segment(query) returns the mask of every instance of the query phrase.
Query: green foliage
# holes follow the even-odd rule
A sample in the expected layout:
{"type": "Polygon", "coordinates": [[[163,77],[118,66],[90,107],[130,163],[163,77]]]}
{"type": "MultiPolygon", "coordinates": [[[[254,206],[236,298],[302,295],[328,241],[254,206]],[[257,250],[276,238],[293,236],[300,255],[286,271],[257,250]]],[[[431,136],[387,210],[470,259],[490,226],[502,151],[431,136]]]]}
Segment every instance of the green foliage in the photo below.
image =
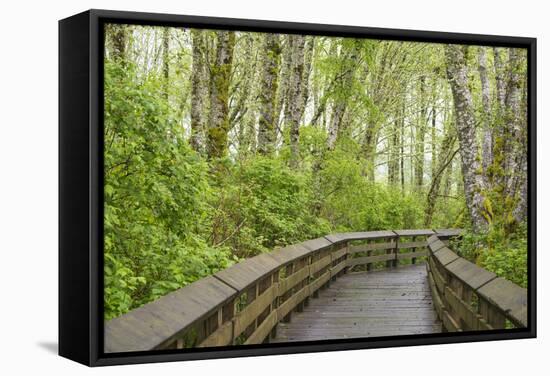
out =
{"type": "Polygon", "coordinates": [[[177,129],[166,103],[162,98],[160,80],[153,75],[141,82],[135,80],[134,66],[129,65],[124,69],[108,63],[105,68],[105,162],[104,211],[105,317],[111,318],[154,299],[195,280],[210,274],[231,264],[233,260],[228,249],[223,247],[212,248],[201,235],[209,225],[208,207],[206,202],[212,193],[209,183],[207,165],[188,146],[177,129]]]}
{"type": "Polygon", "coordinates": [[[239,257],[247,257],[260,253],[269,251],[278,246],[283,246],[309,238],[325,234],[329,229],[324,221],[314,216],[310,210],[313,199],[310,176],[303,173],[292,171],[281,159],[257,156],[241,162],[230,169],[219,186],[218,198],[213,206],[217,207],[215,242],[221,242],[229,238],[227,242],[239,257]]]}
{"type": "Polygon", "coordinates": [[[507,235],[503,226],[491,225],[485,233],[477,234],[470,232],[466,233],[461,240],[453,243],[452,248],[458,251],[460,255],[503,278],[511,281],[523,287],[527,287],[527,230],[525,225],[512,235],[507,235]]]}

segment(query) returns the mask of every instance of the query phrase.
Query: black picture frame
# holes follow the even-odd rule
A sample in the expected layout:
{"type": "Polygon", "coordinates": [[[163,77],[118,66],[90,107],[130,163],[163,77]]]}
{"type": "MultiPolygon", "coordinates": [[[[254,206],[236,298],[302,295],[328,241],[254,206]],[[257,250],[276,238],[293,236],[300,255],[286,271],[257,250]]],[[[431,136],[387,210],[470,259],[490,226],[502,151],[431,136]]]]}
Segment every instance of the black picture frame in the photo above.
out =
{"type": "Polygon", "coordinates": [[[238,19],[100,10],[90,10],[59,21],[59,355],[90,366],[265,355],[375,348],[528,338],[536,338],[536,70],[536,38],[531,38],[423,31],[238,19]],[[528,328],[521,329],[445,334],[402,336],[367,339],[329,340],[316,342],[257,345],[147,352],[104,354],[103,349],[103,266],[102,262],[103,174],[102,124],[103,112],[102,60],[103,56],[103,26],[104,22],[189,27],[231,30],[307,34],[439,43],[449,43],[526,48],[528,52],[528,219],[528,328]]]}

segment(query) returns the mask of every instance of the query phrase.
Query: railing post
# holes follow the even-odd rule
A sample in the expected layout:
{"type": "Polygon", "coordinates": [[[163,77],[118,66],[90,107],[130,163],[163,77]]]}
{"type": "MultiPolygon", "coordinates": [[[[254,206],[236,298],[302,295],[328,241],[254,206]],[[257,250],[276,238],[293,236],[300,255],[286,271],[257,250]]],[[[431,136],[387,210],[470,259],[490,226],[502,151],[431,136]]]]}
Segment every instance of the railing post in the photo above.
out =
{"type": "Polygon", "coordinates": [[[388,260],[387,263],[387,267],[397,267],[397,261],[398,263],[397,256],[397,255],[399,251],[398,245],[399,247],[399,235],[396,235],[395,241],[394,248],[389,250],[389,253],[393,253],[394,257],[392,260],[388,260]]]}
{"type": "MultiPolygon", "coordinates": [[[[416,264],[416,257],[412,257],[411,262],[413,265],[416,264]]],[[[416,247],[413,247],[411,250],[412,253],[415,253],[416,251],[416,247]]],[[[413,236],[412,238],[412,242],[415,242],[416,240],[416,236],[413,236]]]]}

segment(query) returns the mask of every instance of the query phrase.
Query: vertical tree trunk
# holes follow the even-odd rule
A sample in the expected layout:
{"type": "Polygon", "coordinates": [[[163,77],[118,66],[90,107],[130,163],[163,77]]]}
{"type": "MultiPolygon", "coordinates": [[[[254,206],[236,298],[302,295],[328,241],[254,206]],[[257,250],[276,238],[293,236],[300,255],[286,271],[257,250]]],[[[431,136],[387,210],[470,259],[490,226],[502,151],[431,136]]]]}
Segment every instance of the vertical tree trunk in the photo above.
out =
{"type": "Polygon", "coordinates": [[[438,154],[437,156],[436,129],[436,108],[433,102],[431,112],[431,176],[432,181],[437,171],[437,162],[438,154]]]}
{"type": "Polygon", "coordinates": [[[291,156],[290,159],[290,167],[297,168],[299,161],[299,129],[300,123],[304,110],[302,87],[302,82],[304,71],[304,53],[305,37],[302,35],[293,35],[289,37],[292,50],[291,76],[289,82],[289,88],[287,105],[288,109],[288,120],[291,156]]]}
{"type": "Polygon", "coordinates": [[[280,54],[279,35],[268,33],[265,37],[263,56],[263,61],[261,79],[259,120],[258,141],[258,152],[264,155],[268,155],[273,152],[275,144],[277,118],[275,112],[278,77],[280,54]]]}
{"type": "Polygon", "coordinates": [[[425,139],[427,116],[426,89],[425,75],[420,78],[419,96],[420,94],[420,115],[417,124],[416,129],[415,152],[415,188],[417,192],[421,192],[423,187],[423,182],[425,155],[424,157],[425,147],[425,139]]]}
{"type": "Polygon", "coordinates": [[[207,93],[208,85],[206,63],[206,55],[204,35],[202,31],[195,29],[191,29],[192,45],[191,99],[191,108],[190,112],[191,118],[191,136],[190,143],[192,148],[198,152],[202,152],[204,148],[204,137],[205,129],[206,109],[207,93]]]}
{"type": "Polygon", "coordinates": [[[170,28],[166,27],[163,29],[162,40],[162,65],[163,69],[164,87],[164,95],[166,100],[168,100],[169,94],[168,90],[169,88],[169,74],[170,70],[169,59],[169,50],[170,32],[170,28]]]}
{"type": "MultiPolygon", "coordinates": [[[[522,60],[521,50],[514,48],[510,49],[509,68],[509,76],[506,99],[506,124],[510,130],[506,133],[510,135],[509,140],[509,148],[510,152],[506,155],[508,172],[506,186],[507,196],[513,199],[515,206],[512,211],[512,215],[517,222],[521,222],[526,218],[527,210],[527,155],[526,122],[527,118],[526,111],[526,107],[522,107],[522,86],[520,68],[521,70],[522,60]]],[[[527,97],[525,93],[524,103],[527,103],[527,97]]]]}
{"type": "Polygon", "coordinates": [[[483,176],[485,185],[488,185],[488,174],[489,166],[491,166],[493,157],[492,155],[493,143],[493,139],[491,121],[492,123],[490,92],[490,87],[487,69],[487,60],[486,47],[479,47],[478,63],[478,67],[481,85],[481,90],[483,111],[482,120],[483,124],[482,149],[482,164],[484,173],[483,176]]]}
{"type": "Polygon", "coordinates": [[[512,48],[509,54],[509,67],[507,88],[505,102],[505,128],[506,144],[504,156],[506,160],[505,164],[506,168],[506,191],[511,197],[515,197],[514,184],[514,179],[519,167],[516,158],[522,154],[522,139],[521,135],[522,125],[522,119],[520,107],[521,87],[519,70],[521,61],[518,49],[512,48]]]}
{"type": "MultiPolygon", "coordinates": [[[[302,118],[305,113],[305,109],[307,106],[310,94],[309,85],[309,81],[312,69],[313,57],[314,50],[315,46],[315,37],[310,36],[306,38],[305,46],[304,59],[304,68],[302,80],[302,89],[301,87],[302,95],[302,101],[304,109],[302,112],[302,118]]],[[[304,117],[300,121],[305,122],[304,117]]]]}
{"type": "Polygon", "coordinates": [[[342,131],[342,121],[348,105],[349,100],[351,96],[355,72],[357,68],[358,61],[361,44],[360,40],[347,41],[342,47],[340,55],[340,69],[334,81],[335,90],[334,97],[334,105],[329,128],[329,132],[327,140],[327,149],[333,150],[337,140],[342,131]]]}
{"type": "Polygon", "coordinates": [[[405,192],[405,162],[404,152],[405,130],[405,101],[403,100],[402,118],[400,122],[400,164],[401,186],[401,190],[404,195],[405,192]]]}
{"type": "Polygon", "coordinates": [[[445,51],[447,66],[447,76],[453,95],[458,138],[459,139],[462,164],[462,171],[466,203],[470,215],[472,226],[474,231],[479,231],[485,228],[487,223],[483,215],[483,205],[484,199],[481,192],[482,184],[482,178],[480,172],[480,164],[478,158],[478,150],[475,132],[475,123],[472,98],[468,85],[467,71],[465,57],[465,47],[457,45],[447,45],[445,51]]]}
{"type": "Polygon", "coordinates": [[[433,174],[429,190],[427,196],[425,214],[424,226],[428,228],[431,226],[437,198],[439,194],[441,182],[443,178],[445,170],[449,168],[455,155],[458,150],[454,150],[455,139],[451,134],[450,130],[446,130],[445,135],[441,143],[441,146],[435,170],[433,174]]]}
{"type": "Polygon", "coordinates": [[[398,179],[399,173],[399,145],[400,123],[400,119],[394,119],[393,125],[390,129],[391,134],[388,140],[388,185],[394,186],[398,184],[399,178],[398,179]]]}
{"type": "Polygon", "coordinates": [[[230,79],[232,64],[233,53],[235,42],[235,32],[217,31],[217,43],[215,60],[210,67],[211,76],[210,79],[210,102],[211,104],[208,128],[207,143],[207,151],[209,158],[217,158],[225,156],[227,149],[227,135],[229,128],[228,105],[230,79]]]}

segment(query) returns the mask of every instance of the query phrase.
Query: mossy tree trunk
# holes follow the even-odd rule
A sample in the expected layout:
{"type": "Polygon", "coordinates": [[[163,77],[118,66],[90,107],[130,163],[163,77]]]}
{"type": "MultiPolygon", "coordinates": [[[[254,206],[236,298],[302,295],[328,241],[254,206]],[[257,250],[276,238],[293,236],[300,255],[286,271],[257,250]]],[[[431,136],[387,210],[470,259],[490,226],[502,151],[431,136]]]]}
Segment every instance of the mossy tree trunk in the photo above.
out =
{"type": "Polygon", "coordinates": [[[191,98],[191,107],[190,111],[191,123],[191,137],[190,142],[191,146],[195,151],[200,152],[204,151],[205,124],[207,109],[206,103],[208,95],[207,90],[209,86],[206,67],[205,37],[203,31],[195,29],[191,29],[192,47],[191,98]]]}
{"type": "Polygon", "coordinates": [[[207,138],[207,152],[210,159],[220,158],[226,155],[227,151],[229,123],[228,100],[234,46],[235,46],[235,32],[219,31],[217,37],[216,55],[214,60],[210,67],[210,108],[207,138]]]}
{"type": "Polygon", "coordinates": [[[289,144],[290,142],[290,166],[295,169],[299,163],[299,133],[300,121],[303,115],[305,105],[303,102],[303,87],[302,82],[304,74],[304,58],[305,36],[301,35],[293,35],[289,37],[290,47],[292,49],[291,58],[291,66],[287,104],[288,110],[289,144]]]}
{"type": "Polygon", "coordinates": [[[489,167],[491,166],[493,157],[493,145],[492,122],[491,100],[490,93],[490,86],[487,65],[487,47],[479,47],[478,58],[478,68],[481,86],[482,108],[483,108],[482,121],[483,132],[482,139],[482,163],[484,174],[485,185],[488,184],[489,167]]]}
{"type": "Polygon", "coordinates": [[[261,87],[259,97],[260,104],[259,117],[258,142],[258,152],[264,155],[268,155],[273,153],[275,145],[277,118],[278,117],[275,111],[278,82],[279,65],[281,49],[279,41],[279,35],[275,34],[266,34],[265,37],[263,54],[262,59],[263,60],[261,78],[261,87]]]}
{"type": "Polygon", "coordinates": [[[481,164],[479,158],[475,129],[475,122],[472,97],[468,84],[467,70],[465,57],[466,47],[457,45],[446,45],[445,51],[447,66],[447,75],[453,96],[457,130],[460,147],[460,151],[462,163],[462,172],[466,204],[474,231],[480,231],[486,227],[487,221],[483,213],[484,198],[482,194],[482,188],[483,186],[481,164]]]}

